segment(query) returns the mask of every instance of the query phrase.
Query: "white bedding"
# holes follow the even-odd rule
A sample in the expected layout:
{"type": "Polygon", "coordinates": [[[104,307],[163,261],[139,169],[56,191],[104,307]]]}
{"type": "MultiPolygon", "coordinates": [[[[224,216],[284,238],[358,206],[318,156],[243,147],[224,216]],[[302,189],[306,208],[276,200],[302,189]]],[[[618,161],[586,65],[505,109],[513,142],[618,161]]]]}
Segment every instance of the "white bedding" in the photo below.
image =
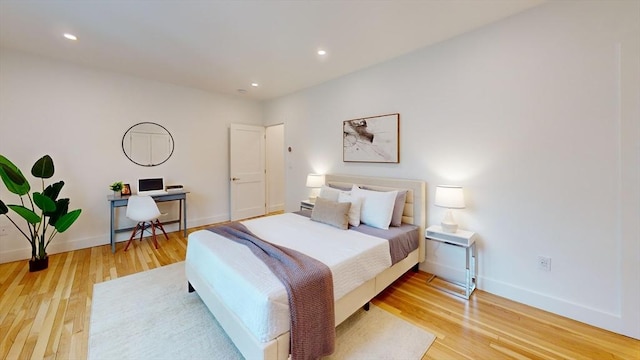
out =
{"type": "MultiPolygon", "coordinates": [[[[187,262],[202,269],[211,269],[202,275],[229,309],[233,311],[261,342],[266,342],[284,333],[289,331],[289,309],[287,295],[285,288],[263,263],[255,257],[247,247],[223,238],[207,230],[202,230],[190,234],[188,243],[187,262]]],[[[383,239],[349,230],[342,230],[323,224],[312,221],[308,218],[290,213],[255,219],[241,222],[251,231],[259,237],[276,244],[297,250],[313,257],[326,264],[332,270],[334,287],[334,296],[336,300],[375,276],[391,265],[388,241],[383,239]]]]}

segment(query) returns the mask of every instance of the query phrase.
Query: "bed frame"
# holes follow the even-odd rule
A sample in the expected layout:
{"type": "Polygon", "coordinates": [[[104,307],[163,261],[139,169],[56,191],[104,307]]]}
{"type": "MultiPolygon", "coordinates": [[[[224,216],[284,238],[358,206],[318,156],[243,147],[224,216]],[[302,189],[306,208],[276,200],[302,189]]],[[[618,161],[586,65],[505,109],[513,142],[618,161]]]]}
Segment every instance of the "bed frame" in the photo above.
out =
{"type": "MultiPolygon", "coordinates": [[[[413,180],[327,174],[325,178],[328,185],[344,187],[349,187],[353,184],[364,185],[373,190],[389,190],[404,189],[408,190],[403,216],[403,222],[419,225],[419,247],[402,260],[338,300],[335,305],[335,322],[336,326],[349,317],[402,275],[413,267],[417,267],[425,258],[425,244],[424,233],[426,221],[425,199],[426,195],[426,185],[424,181],[413,180]]],[[[286,360],[289,356],[290,336],[288,332],[268,342],[259,342],[233,312],[228,309],[194,267],[187,261],[185,268],[191,291],[196,290],[201,298],[245,358],[249,359],[286,360]]]]}

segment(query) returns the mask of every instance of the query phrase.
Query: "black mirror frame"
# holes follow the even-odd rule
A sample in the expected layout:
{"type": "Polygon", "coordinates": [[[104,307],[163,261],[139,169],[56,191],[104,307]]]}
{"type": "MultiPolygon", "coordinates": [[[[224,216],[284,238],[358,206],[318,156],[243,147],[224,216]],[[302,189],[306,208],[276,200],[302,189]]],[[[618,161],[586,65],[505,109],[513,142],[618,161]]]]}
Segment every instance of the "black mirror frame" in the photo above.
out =
{"type": "Polygon", "coordinates": [[[132,162],[137,165],[145,167],[149,167],[158,166],[164,163],[170,159],[175,149],[175,142],[173,137],[171,133],[163,126],[159,124],[152,122],[141,122],[133,125],[126,130],[122,138],[121,144],[122,150],[126,157],[132,162]],[[154,164],[142,164],[137,162],[130,157],[125,150],[125,139],[130,130],[137,126],[144,124],[149,124],[158,126],[168,133],[171,139],[171,145],[172,145],[170,154],[161,162],[154,164]]]}

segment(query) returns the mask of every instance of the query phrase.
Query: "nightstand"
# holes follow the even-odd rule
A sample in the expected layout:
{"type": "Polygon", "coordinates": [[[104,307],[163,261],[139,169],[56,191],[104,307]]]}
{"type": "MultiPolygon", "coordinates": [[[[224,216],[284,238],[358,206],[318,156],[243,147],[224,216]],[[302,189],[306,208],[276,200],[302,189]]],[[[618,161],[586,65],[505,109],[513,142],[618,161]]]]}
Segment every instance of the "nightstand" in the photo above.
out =
{"type": "Polygon", "coordinates": [[[446,292],[469,300],[472,293],[476,288],[477,265],[476,236],[474,232],[459,230],[454,233],[448,233],[443,231],[441,226],[435,225],[426,229],[425,236],[426,240],[436,241],[450,245],[461,247],[465,248],[466,258],[465,282],[461,282],[453,281],[442,278],[441,279],[462,289],[462,293],[431,283],[438,276],[434,274],[427,280],[427,284],[446,292]]]}
{"type": "Polygon", "coordinates": [[[313,203],[308,200],[302,200],[300,203],[300,210],[306,209],[309,210],[313,210],[314,206],[314,203],[313,203]]]}

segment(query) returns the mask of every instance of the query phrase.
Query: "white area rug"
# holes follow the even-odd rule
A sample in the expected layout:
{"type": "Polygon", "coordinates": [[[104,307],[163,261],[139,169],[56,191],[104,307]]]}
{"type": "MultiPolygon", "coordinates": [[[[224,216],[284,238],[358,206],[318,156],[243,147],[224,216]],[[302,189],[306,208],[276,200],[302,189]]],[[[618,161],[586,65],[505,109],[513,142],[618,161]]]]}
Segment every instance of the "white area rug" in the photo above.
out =
{"type": "MultiPolygon", "coordinates": [[[[98,284],[94,288],[89,337],[89,360],[114,359],[243,359],[241,355],[196,293],[188,293],[183,262],[170,265],[98,284]]],[[[383,310],[372,305],[370,311],[358,311],[337,328],[336,352],[329,359],[420,359],[435,339],[433,335],[383,310]]]]}

